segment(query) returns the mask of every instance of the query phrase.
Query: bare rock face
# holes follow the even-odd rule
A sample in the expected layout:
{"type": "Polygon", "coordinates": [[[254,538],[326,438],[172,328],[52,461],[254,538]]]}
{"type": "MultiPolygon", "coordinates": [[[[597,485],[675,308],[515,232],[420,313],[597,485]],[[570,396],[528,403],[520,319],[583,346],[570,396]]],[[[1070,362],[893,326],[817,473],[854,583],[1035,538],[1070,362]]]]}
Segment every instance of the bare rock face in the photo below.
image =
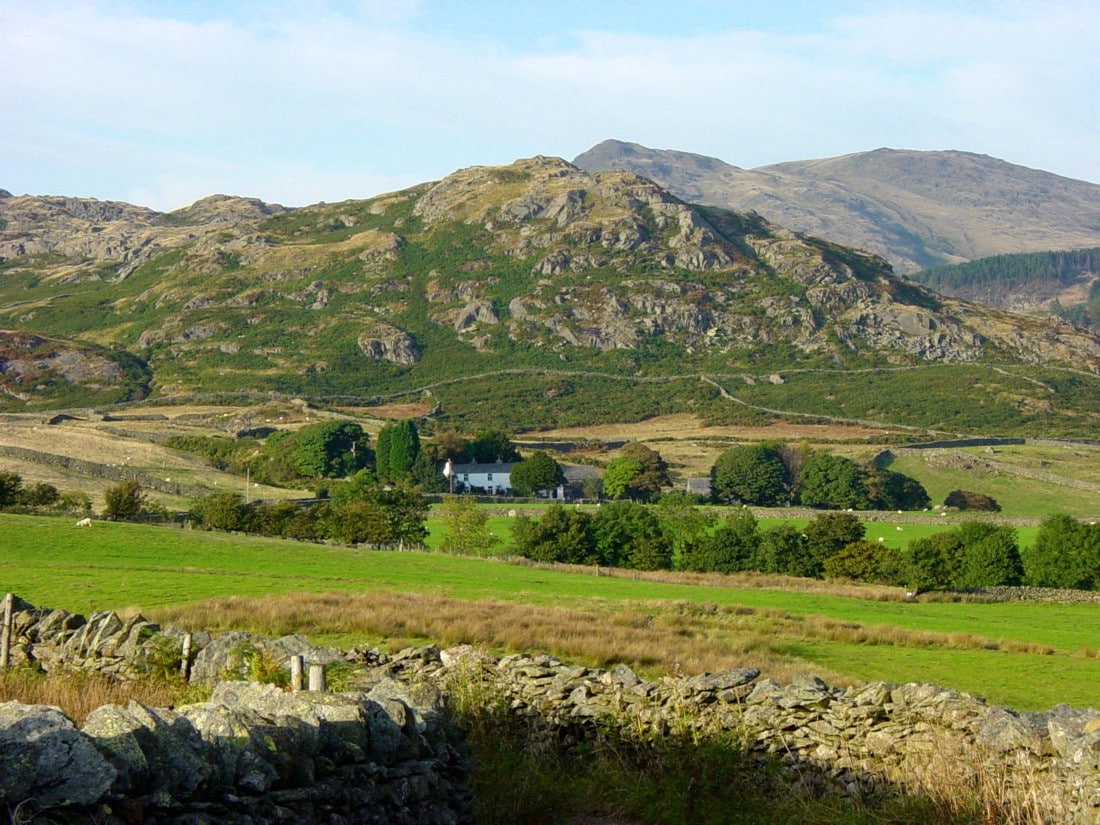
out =
{"type": "Polygon", "coordinates": [[[377,322],[369,332],[361,334],[358,339],[358,346],[369,358],[386,360],[396,364],[407,365],[415,364],[420,358],[419,351],[414,340],[410,335],[387,323],[377,322]]]}

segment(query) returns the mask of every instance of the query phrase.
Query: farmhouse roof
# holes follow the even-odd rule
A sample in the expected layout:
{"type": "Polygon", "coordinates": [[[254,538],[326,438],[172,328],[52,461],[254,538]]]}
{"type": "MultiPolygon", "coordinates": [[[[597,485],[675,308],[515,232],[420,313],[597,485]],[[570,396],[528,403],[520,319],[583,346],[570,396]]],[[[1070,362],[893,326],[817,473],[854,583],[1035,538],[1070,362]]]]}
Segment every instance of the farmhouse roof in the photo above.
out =
{"type": "Polygon", "coordinates": [[[452,464],[452,470],[455,475],[472,474],[501,473],[510,473],[514,463],[494,462],[488,463],[476,463],[452,464]]]}

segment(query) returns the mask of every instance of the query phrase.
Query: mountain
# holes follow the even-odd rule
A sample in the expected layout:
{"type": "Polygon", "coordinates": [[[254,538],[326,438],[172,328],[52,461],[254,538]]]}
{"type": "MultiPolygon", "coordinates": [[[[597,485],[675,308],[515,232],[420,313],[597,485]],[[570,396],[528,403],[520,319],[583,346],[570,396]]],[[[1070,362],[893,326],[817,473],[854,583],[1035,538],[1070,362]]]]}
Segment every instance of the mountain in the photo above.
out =
{"type": "MultiPolygon", "coordinates": [[[[216,392],[282,393],[360,403],[392,394],[430,393],[445,417],[512,428],[639,418],[676,409],[714,416],[768,417],[778,403],[814,415],[889,415],[919,425],[965,427],[976,416],[1014,427],[1094,427],[1100,339],[1071,327],[945,298],[895,275],[880,257],[779,228],[757,215],[688,204],[646,178],[620,171],[591,174],[558,158],[536,157],[505,166],[464,168],[439,181],[365,200],[288,209],[250,199],[216,196],[171,214],[91,200],[26,196],[0,198],[0,328],[130,353],[151,371],[150,392],[165,398],[216,392]]],[[[11,408],[51,404],[31,387],[11,408]]]]}
{"type": "Polygon", "coordinates": [[[885,257],[899,273],[909,274],[938,265],[958,263],[994,255],[1090,247],[1100,244],[1100,185],[1061,177],[982,155],[956,151],[904,151],[885,148],[833,158],[783,163],[745,170],[710,157],[653,148],[608,139],[578,156],[573,163],[591,172],[621,169],[649,177],[684,200],[759,214],[790,229],[870,251],[885,257]]]}

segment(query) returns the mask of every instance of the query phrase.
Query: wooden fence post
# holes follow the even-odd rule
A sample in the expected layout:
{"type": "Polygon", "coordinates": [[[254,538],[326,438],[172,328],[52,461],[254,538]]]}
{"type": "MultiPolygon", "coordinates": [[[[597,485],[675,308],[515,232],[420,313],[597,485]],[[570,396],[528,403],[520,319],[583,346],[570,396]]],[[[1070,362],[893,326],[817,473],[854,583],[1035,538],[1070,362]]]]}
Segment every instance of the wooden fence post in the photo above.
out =
{"type": "Polygon", "coordinates": [[[309,669],[309,690],[312,692],[325,692],[326,687],[325,672],[325,666],[322,664],[310,664],[309,669]]]}
{"type": "Polygon", "coordinates": [[[10,592],[5,595],[3,605],[3,621],[2,638],[0,638],[0,669],[7,669],[9,665],[9,654],[13,621],[13,607],[14,597],[10,592]]]}
{"type": "Polygon", "coordinates": [[[304,664],[304,656],[301,654],[290,656],[290,667],[291,689],[294,692],[299,692],[303,690],[304,686],[303,674],[304,664]]]}
{"type": "Polygon", "coordinates": [[[184,635],[182,642],[180,670],[180,675],[184,682],[189,681],[190,659],[192,643],[193,639],[192,634],[189,632],[184,635]]]}

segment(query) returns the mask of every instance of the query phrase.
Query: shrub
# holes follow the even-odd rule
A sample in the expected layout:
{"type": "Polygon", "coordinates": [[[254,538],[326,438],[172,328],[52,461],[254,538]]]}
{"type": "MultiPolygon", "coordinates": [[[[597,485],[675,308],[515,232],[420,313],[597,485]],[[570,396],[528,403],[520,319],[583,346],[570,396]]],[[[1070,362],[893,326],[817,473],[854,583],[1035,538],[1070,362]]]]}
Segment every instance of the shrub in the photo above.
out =
{"type": "Polygon", "coordinates": [[[946,495],[943,506],[955,508],[961,511],[978,511],[999,512],[1002,507],[991,497],[981,493],[963,490],[953,490],[946,495]]]}
{"type": "Polygon", "coordinates": [[[104,515],[111,520],[121,521],[132,520],[138,517],[144,510],[147,498],[138,482],[131,480],[119,484],[109,488],[105,493],[105,506],[104,515]]]}
{"type": "Polygon", "coordinates": [[[856,581],[894,585],[901,584],[901,573],[903,562],[902,554],[896,549],[863,538],[847,545],[824,561],[823,570],[825,577],[850,579],[856,581]]]}

